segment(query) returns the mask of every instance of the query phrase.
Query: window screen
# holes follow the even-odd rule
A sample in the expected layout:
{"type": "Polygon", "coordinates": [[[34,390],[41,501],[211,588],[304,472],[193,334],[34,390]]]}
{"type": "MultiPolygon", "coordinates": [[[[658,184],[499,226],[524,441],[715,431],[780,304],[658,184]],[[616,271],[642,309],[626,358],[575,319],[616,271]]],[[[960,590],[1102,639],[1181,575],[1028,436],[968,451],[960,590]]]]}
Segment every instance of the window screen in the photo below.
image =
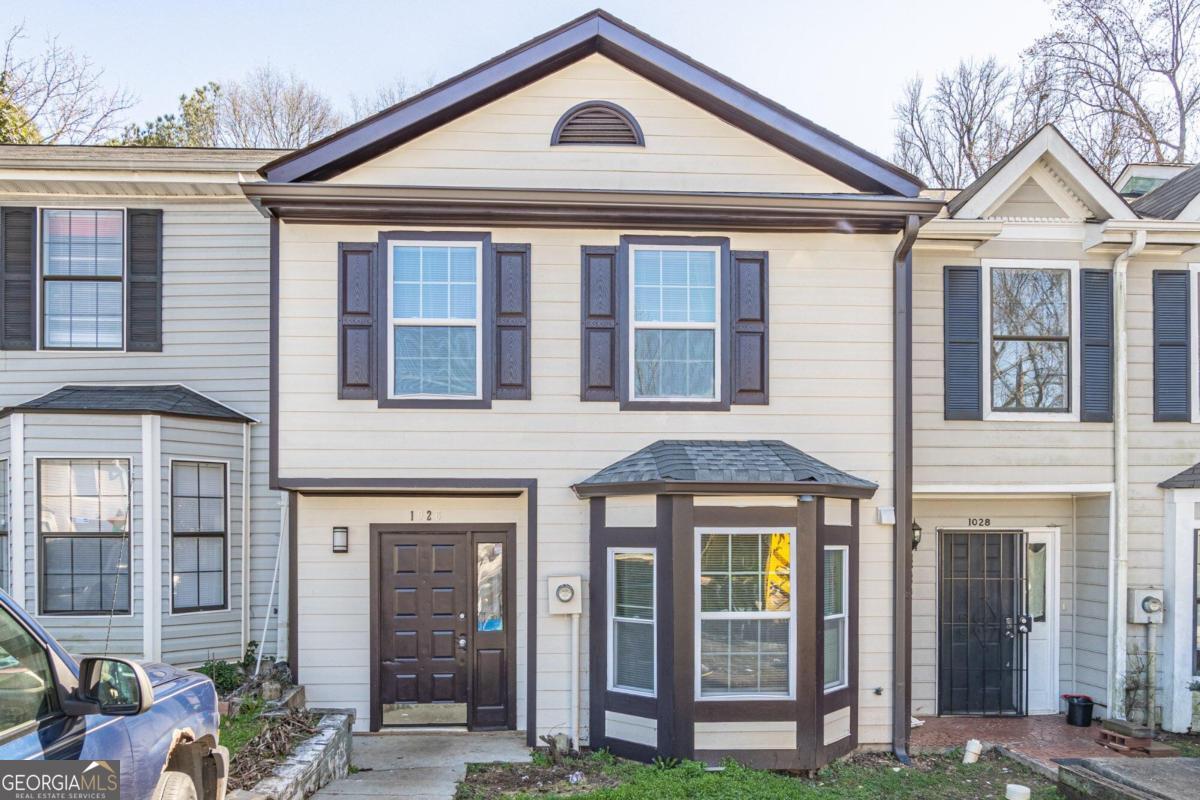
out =
{"type": "Polygon", "coordinates": [[[397,396],[477,397],[480,391],[478,366],[480,326],[479,290],[480,250],[474,246],[395,245],[392,249],[393,394],[397,396]]]}
{"type": "Polygon", "coordinates": [[[654,555],[652,551],[622,551],[610,550],[610,567],[612,579],[612,591],[610,599],[611,639],[611,667],[610,686],[615,689],[651,694],[655,693],[655,640],[654,555]]]}
{"type": "Polygon", "coordinates": [[[48,348],[119,349],[123,346],[124,294],[122,281],[124,272],[124,214],[118,210],[48,210],[43,213],[42,238],[43,345],[48,348]]]}

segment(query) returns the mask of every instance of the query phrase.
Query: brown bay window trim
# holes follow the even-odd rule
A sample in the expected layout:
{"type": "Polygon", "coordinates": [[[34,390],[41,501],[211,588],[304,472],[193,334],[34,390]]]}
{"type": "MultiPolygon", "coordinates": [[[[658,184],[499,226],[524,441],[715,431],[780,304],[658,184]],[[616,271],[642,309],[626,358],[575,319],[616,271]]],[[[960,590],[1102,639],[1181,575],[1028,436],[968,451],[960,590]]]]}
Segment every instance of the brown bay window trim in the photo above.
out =
{"type": "Polygon", "coordinates": [[[619,311],[618,374],[618,390],[619,408],[623,411],[726,411],[730,410],[732,364],[730,322],[734,310],[731,301],[730,242],[729,237],[621,235],[617,258],[617,307],[619,311]],[[713,400],[638,399],[633,396],[633,374],[635,369],[634,322],[635,309],[631,296],[633,262],[631,258],[632,246],[657,246],[719,248],[716,281],[718,295],[716,299],[717,319],[714,342],[719,344],[719,355],[714,358],[714,369],[720,373],[715,385],[715,396],[713,400]]]}
{"type": "Polygon", "coordinates": [[[440,409],[485,409],[491,407],[494,381],[494,365],[489,355],[495,351],[493,310],[494,258],[491,232],[387,231],[380,233],[378,239],[376,275],[376,330],[377,400],[379,408],[440,409]],[[478,325],[481,329],[476,352],[479,397],[391,397],[395,379],[394,364],[389,363],[389,337],[393,337],[393,321],[388,311],[393,282],[390,249],[392,243],[411,242],[446,242],[448,246],[458,243],[471,243],[480,245],[479,299],[476,310],[478,325]]]}

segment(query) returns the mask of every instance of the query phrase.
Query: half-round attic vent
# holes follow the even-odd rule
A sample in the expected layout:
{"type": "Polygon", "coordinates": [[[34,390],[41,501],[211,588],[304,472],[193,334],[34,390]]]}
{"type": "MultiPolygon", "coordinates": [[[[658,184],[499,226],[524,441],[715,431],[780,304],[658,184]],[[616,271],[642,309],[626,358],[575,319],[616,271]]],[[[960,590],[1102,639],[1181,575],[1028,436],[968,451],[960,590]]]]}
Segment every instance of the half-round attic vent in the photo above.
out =
{"type": "Polygon", "coordinates": [[[616,104],[605,101],[587,101],[570,108],[557,122],[552,135],[551,145],[604,145],[608,146],[631,145],[644,145],[644,138],[639,125],[630,113],[616,104]]]}

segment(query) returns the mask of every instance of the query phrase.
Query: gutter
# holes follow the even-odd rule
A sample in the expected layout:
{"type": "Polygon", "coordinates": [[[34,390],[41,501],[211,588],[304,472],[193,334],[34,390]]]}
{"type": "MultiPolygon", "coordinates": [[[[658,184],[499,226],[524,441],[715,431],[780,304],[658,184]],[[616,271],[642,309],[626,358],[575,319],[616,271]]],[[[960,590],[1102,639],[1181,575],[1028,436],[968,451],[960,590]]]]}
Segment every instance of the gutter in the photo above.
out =
{"type": "Polygon", "coordinates": [[[1133,229],[1131,244],[1114,259],[1114,310],[1115,332],[1114,377],[1114,434],[1113,438],[1114,478],[1112,536],[1110,540],[1109,589],[1110,629],[1109,712],[1118,718],[1125,719],[1124,692],[1126,665],[1126,588],[1128,577],[1128,512],[1129,496],[1128,473],[1128,410],[1127,271],[1128,261],[1142,252],[1146,246],[1147,232],[1145,228],[1133,229]]]}
{"type": "Polygon", "coordinates": [[[892,735],[893,753],[902,764],[911,765],[908,748],[911,725],[911,646],[912,554],[910,534],[912,522],[912,294],[912,251],[922,220],[917,214],[906,217],[904,229],[893,259],[894,320],[893,329],[893,454],[895,523],[893,541],[893,669],[892,692],[892,735]]]}

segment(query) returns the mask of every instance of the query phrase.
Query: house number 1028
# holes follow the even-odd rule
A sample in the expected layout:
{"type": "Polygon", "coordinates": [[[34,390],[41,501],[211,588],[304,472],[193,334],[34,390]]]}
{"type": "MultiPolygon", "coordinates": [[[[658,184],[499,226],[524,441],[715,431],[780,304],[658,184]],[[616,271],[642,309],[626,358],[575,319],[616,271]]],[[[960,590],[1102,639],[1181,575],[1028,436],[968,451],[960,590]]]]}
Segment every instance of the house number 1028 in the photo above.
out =
{"type": "Polygon", "coordinates": [[[970,527],[988,527],[992,524],[990,518],[969,518],[968,523],[970,527]]]}

